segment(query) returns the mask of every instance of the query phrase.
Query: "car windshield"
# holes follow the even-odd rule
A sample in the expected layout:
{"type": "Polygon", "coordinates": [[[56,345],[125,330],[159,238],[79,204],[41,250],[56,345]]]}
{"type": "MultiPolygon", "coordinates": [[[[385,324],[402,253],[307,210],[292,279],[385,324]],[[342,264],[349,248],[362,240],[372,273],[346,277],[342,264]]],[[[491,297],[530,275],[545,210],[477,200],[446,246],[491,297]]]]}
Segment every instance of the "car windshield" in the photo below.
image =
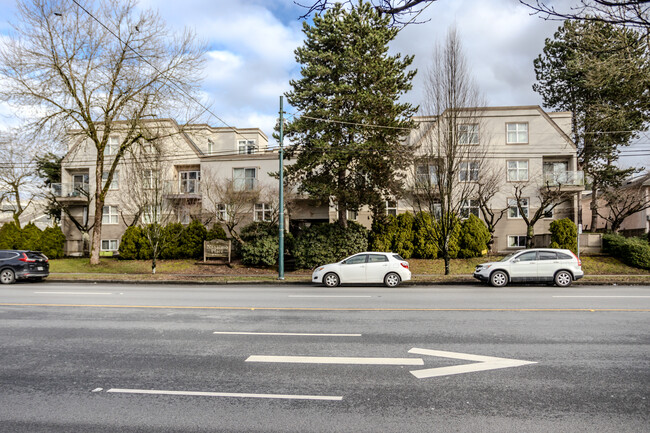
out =
{"type": "Polygon", "coordinates": [[[510,254],[509,254],[500,260],[500,262],[505,262],[511,259],[516,253],[512,253],[510,254]]]}

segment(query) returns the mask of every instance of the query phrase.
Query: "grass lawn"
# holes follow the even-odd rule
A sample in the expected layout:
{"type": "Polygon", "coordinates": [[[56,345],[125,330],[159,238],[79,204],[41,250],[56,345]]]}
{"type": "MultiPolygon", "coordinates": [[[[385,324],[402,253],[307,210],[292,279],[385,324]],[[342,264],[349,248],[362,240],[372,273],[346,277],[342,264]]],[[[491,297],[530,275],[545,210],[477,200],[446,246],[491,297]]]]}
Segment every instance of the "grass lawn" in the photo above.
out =
{"type": "MultiPolygon", "coordinates": [[[[113,258],[102,258],[100,264],[96,266],[90,266],[88,258],[64,258],[50,260],[50,272],[57,274],[61,273],[78,274],[120,274],[124,275],[151,274],[151,262],[140,260],[120,260],[113,258]]],[[[217,275],[238,276],[270,276],[277,275],[277,269],[248,268],[235,263],[232,267],[221,265],[204,265],[194,260],[158,260],[157,265],[157,275],[191,275],[208,277],[217,275]]],[[[586,276],[605,275],[629,275],[650,276],[650,272],[625,265],[616,258],[604,256],[581,256],[582,266],[586,276]]],[[[432,260],[410,259],[412,274],[444,275],[444,262],[440,259],[432,260]]],[[[483,257],[468,259],[455,259],[450,262],[451,275],[472,274],[477,264],[500,259],[500,257],[483,257]]],[[[311,270],[299,270],[294,272],[286,272],[287,276],[310,274],[311,270]]]]}

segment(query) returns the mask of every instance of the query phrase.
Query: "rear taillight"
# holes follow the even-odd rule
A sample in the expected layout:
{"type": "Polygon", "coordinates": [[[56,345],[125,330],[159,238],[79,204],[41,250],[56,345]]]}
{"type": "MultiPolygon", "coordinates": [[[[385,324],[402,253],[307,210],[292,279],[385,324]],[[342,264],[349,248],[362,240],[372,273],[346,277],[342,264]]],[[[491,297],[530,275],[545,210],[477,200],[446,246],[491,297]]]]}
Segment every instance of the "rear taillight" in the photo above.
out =
{"type": "Polygon", "coordinates": [[[578,266],[581,267],[581,261],[580,259],[575,253],[571,252],[577,260],[578,262],[578,266]]]}
{"type": "Polygon", "coordinates": [[[26,254],[27,253],[23,253],[23,257],[18,259],[20,260],[19,261],[32,263],[35,262],[36,262],[36,260],[28,258],[26,254]]]}
{"type": "Polygon", "coordinates": [[[400,262],[401,266],[407,269],[409,269],[409,265],[408,262],[400,262]]]}

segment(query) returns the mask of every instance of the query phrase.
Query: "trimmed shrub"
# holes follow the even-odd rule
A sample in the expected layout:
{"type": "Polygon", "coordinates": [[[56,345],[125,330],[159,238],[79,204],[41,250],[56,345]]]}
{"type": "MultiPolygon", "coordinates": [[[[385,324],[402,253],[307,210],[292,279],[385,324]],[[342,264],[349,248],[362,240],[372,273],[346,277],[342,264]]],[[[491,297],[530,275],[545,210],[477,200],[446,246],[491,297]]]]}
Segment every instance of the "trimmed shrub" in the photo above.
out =
{"type": "Polygon", "coordinates": [[[368,231],[358,223],[349,220],[347,229],[343,229],[338,223],[327,223],[314,225],[303,230],[295,241],[295,249],[294,253],[297,268],[312,268],[319,265],[336,262],[348,256],[368,249],[368,231]]]}
{"type": "Polygon", "coordinates": [[[171,223],[163,228],[163,235],[166,240],[165,244],[162,249],[160,256],[161,259],[176,259],[182,257],[182,253],[180,245],[181,236],[184,230],[182,223],[171,223]]]}
{"type": "Polygon", "coordinates": [[[29,250],[40,251],[41,247],[41,237],[42,231],[32,223],[28,223],[22,230],[21,242],[18,248],[20,249],[29,250]]]}
{"type": "MultiPolygon", "coordinates": [[[[254,222],[241,229],[240,236],[245,243],[240,246],[240,253],[243,264],[250,266],[260,266],[264,267],[275,266],[278,264],[279,251],[279,224],[268,222],[254,222]]],[[[285,258],[293,249],[293,236],[289,233],[285,233],[284,242],[285,258]]]]}
{"type": "Polygon", "coordinates": [[[20,249],[22,244],[22,231],[14,222],[10,222],[6,223],[0,227],[0,249],[20,249]]]}
{"type": "Polygon", "coordinates": [[[569,249],[575,253],[577,252],[577,226],[570,218],[563,218],[565,219],[556,220],[550,223],[551,241],[550,248],[558,248],[569,249]]]}
{"type": "Polygon", "coordinates": [[[627,265],[643,269],[650,270],[650,245],[645,239],[637,238],[626,238],[622,236],[614,234],[605,234],[603,237],[603,250],[610,255],[617,258],[627,265]]]}
{"type": "Polygon", "coordinates": [[[413,227],[415,219],[411,213],[407,212],[397,216],[397,226],[398,230],[393,239],[392,246],[392,251],[401,255],[404,259],[408,259],[412,257],[414,250],[413,237],[413,227]]]}
{"type": "Polygon", "coordinates": [[[138,259],[143,240],[142,237],[142,231],[140,227],[132,226],[127,228],[121,238],[118,250],[120,260],[131,260],[138,259]]]}
{"type": "Polygon", "coordinates": [[[41,250],[48,258],[53,259],[63,258],[64,254],[64,247],[66,239],[60,227],[47,227],[41,234],[41,250]]]}
{"type": "Polygon", "coordinates": [[[207,231],[204,225],[198,220],[192,220],[182,232],[179,241],[179,245],[181,256],[180,258],[193,258],[198,259],[203,257],[203,244],[207,234],[207,231]]]}
{"type": "MultiPolygon", "coordinates": [[[[448,250],[450,258],[454,259],[457,258],[459,250],[460,250],[458,240],[460,233],[461,224],[457,223],[455,226],[455,229],[451,234],[448,245],[448,250]]],[[[433,229],[434,237],[434,242],[436,242],[436,246],[439,242],[435,238],[435,234],[440,232],[439,228],[435,227],[440,225],[439,219],[433,222],[434,226],[434,231],[433,229]]],[[[442,253],[439,249],[438,254],[438,258],[442,258],[442,253]]]]}
{"type": "Polygon", "coordinates": [[[220,224],[216,223],[215,223],[210,230],[207,231],[205,240],[208,241],[216,239],[220,239],[225,240],[227,239],[227,236],[224,230],[220,224]]]}
{"type": "Polygon", "coordinates": [[[388,215],[383,218],[373,220],[371,232],[369,234],[369,249],[373,251],[391,252],[393,240],[398,231],[398,227],[397,218],[392,215],[388,215]]]}
{"type": "Polygon", "coordinates": [[[458,248],[459,248],[457,256],[460,258],[482,257],[487,251],[487,243],[490,238],[490,234],[484,222],[474,215],[470,214],[469,218],[465,219],[461,225],[458,240],[458,248]]]}
{"type": "Polygon", "coordinates": [[[430,214],[427,212],[418,212],[415,216],[415,220],[413,226],[413,237],[414,251],[413,256],[418,258],[427,259],[433,259],[437,257],[438,252],[434,237],[433,236],[433,221],[430,214]]]}

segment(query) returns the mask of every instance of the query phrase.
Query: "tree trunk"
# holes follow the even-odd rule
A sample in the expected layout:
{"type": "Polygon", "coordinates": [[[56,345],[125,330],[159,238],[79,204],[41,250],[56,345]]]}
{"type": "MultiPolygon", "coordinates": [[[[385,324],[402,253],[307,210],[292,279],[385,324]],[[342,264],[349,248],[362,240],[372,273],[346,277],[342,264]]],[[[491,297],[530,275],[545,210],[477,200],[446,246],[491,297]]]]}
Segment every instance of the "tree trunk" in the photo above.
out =
{"type": "Polygon", "coordinates": [[[156,258],[155,253],[152,258],[152,274],[155,274],[156,272],[156,258]]]}
{"type": "Polygon", "coordinates": [[[102,226],[102,217],[104,201],[103,198],[101,201],[99,197],[96,200],[93,228],[91,246],[90,265],[98,265],[100,262],[101,234],[102,226]]]}
{"type": "Polygon", "coordinates": [[[444,265],[445,275],[449,275],[450,273],[450,257],[448,253],[449,252],[447,252],[443,254],[444,265]]]}
{"type": "Polygon", "coordinates": [[[339,204],[338,209],[338,221],[339,225],[343,228],[347,228],[347,209],[339,204]]]}
{"type": "Polygon", "coordinates": [[[594,188],[592,193],[591,204],[590,202],[591,216],[591,220],[590,231],[592,232],[596,232],[598,223],[598,213],[597,192],[595,188],[594,188]]]}
{"type": "Polygon", "coordinates": [[[533,248],[534,228],[531,224],[527,227],[526,242],[526,248],[533,248]]]}

